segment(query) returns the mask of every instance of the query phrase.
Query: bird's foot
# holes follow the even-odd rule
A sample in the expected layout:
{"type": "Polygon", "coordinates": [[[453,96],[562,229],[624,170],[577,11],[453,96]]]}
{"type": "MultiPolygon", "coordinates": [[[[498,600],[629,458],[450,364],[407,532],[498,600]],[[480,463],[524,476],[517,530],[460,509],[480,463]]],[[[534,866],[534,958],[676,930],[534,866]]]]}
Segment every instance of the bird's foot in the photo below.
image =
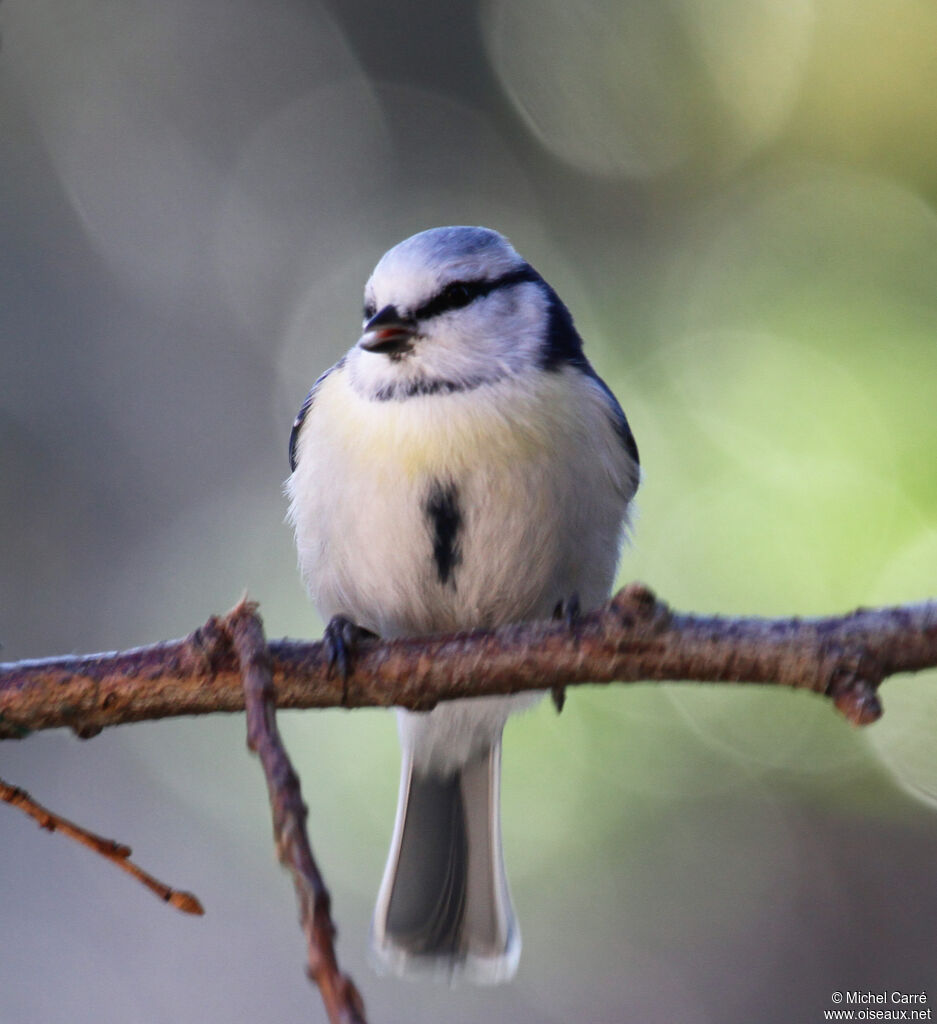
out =
{"type": "MultiPolygon", "coordinates": [[[[554,620],[563,620],[569,629],[573,630],[581,617],[581,608],[578,593],[573,592],[569,597],[558,602],[553,613],[554,620]]],[[[551,688],[551,696],[558,714],[561,713],[565,704],[566,694],[565,686],[558,685],[551,688]]]]}
{"type": "Polygon", "coordinates": [[[573,592],[568,598],[559,601],[556,606],[553,613],[553,619],[558,620],[563,620],[566,624],[568,628],[572,630],[581,618],[582,614],[579,596],[577,592],[573,592]]]}
{"type": "Polygon", "coordinates": [[[358,646],[362,639],[376,639],[376,634],[357,624],[345,616],[335,615],[326,626],[323,637],[328,666],[328,677],[331,677],[336,668],[341,676],[343,687],[342,704],[347,703],[347,686],[349,676],[352,670],[358,646]]]}

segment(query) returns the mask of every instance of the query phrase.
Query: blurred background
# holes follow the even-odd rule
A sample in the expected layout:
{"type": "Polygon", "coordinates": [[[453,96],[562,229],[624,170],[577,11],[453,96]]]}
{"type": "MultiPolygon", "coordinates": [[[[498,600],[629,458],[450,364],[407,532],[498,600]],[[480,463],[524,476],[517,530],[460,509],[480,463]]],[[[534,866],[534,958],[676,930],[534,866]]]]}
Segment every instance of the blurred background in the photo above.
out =
{"type": "MultiPolygon", "coordinates": [[[[269,635],[317,636],[322,629],[299,584],[281,491],[291,419],[313,380],[357,339],[363,282],[381,253],[427,226],[476,222],[504,231],[569,303],[594,363],[622,401],[640,446],[645,474],[636,529],[619,580],[642,579],[678,608],[708,612],[813,615],[937,595],[937,8],[927,0],[493,0],[383,4],[370,0],[7,0],[0,9],[0,635],[5,660],[130,646],[183,635],[248,592],[261,603],[269,635]]],[[[884,720],[858,733],[807,694],[678,685],[577,689],[560,718],[547,703],[507,725],[503,805],[506,860],[526,945],[516,982],[501,990],[425,987],[377,978],[364,963],[368,923],[393,823],[399,754],[389,712],[284,713],[280,725],[303,778],[314,845],[333,893],[341,961],[361,986],[372,1021],[720,1023],[820,1021],[834,990],[920,990],[937,1000],[937,673],[887,682],[884,720]]],[[[0,806],[0,1023],[321,1020],[324,1012],[307,980],[291,885],[274,862],[264,781],[245,749],[242,718],[220,717],[117,728],[87,743],[57,732],[1,745],[0,774],[54,809],[132,846],[144,867],[203,898],[205,919],[178,916],[96,857],[0,806]]]]}

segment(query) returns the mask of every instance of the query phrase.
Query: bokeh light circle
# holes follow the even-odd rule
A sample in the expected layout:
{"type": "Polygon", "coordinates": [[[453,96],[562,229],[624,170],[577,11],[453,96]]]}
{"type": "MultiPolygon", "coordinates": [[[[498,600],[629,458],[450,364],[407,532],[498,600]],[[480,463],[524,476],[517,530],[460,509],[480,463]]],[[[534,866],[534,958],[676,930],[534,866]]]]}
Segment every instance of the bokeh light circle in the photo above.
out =
{"type": "Polygon", "coordinates": [[[786,123],[798,94],[813,32],[812,4],[805,0],[780,5],[769,0],[732,0],[715,6],[699,0],[629,0],[593,0],[573,5],[556,0],[490,0],[483,10],[482,27],[488,54],[501,85],[533,135],[553,154],[583,172],[643,180],[668,172],[693,159],[705,166],[735,162],[774,137],[786,123]]]}

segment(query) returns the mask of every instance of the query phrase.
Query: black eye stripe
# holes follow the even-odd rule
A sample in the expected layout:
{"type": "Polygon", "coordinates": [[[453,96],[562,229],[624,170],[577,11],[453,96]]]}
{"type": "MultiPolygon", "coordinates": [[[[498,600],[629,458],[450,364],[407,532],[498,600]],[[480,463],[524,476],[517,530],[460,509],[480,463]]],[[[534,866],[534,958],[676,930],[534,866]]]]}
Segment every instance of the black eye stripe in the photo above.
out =
{"type": "Polygon", "coordinates": [[[528,266],[506,273],[499,278],[450,282],[436,295],[414,311],[414,317],[418,320],[428,319],[449,311],[467,306],[476,299],[489,294],[493,291],[519,283],[541,281],[540,275],[528,266]]]}

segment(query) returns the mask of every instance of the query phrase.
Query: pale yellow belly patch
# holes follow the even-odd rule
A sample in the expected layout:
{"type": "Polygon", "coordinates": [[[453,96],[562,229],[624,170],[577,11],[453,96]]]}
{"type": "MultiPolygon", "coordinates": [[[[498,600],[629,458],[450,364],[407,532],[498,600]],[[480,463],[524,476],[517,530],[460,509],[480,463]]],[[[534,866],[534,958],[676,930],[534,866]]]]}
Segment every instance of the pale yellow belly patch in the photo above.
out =
{"type": "Polygon", "coordinates": [[[535,389],[515,387],[507,391],[502,380],[496,397],[486,386],[445,396],[414,396],[402,401],[379,401],[362,398],[342,378],[323,390],[316,400],[317,443],[345,452],[358,471],[400,474],[411,480],[419,477],[458,476],[482,460],[490,466],[507,465],[539,459],[561,448],[572,426],[560,380],[544,376],[535,389]]]}

